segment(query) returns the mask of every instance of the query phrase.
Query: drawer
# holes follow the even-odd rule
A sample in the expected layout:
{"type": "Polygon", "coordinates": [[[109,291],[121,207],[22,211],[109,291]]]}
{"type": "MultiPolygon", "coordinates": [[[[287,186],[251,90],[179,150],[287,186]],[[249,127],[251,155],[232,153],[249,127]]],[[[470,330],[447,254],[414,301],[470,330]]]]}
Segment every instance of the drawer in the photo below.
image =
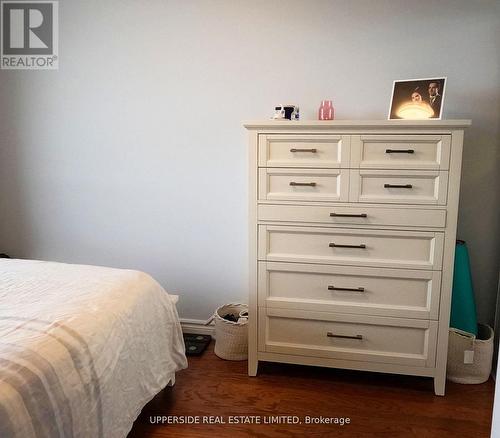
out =
{"type": "Polygon", "coordinates": [[[449,170],[451,135],[360,135],[352,136],[351,157],[351,165],[355,168],[394,169],[406,169],[449,170]]]}
{"type": "Polygon", "coordinates": [[[444,227],[446,222],[446,210],[433,209],[370,207],[347,207],[325,206],[284,205],[258,204],[258,221],[272,221],[329,224],[371,225],[407,226],[428,227],[444,227]]]}
{"type": "Polygon", "coordinates": [[[331,168],[349,167],[350,136],[332,135],[277,135],[260,135],[259,140],[258,163],[258,167],[298,167],[331,168]]]}
{"type": "Polygon", "coordinates": [[[435,232],[420,232],[404,231],[351,229],[258,225],[258,260],[312,263],[408,268],[409,269],[427,269],[440,270],[442,265],[443,233],[435,232]]]}
{"type": "Polygon", "coordinates": [[[317,201],[341,201],[345,202],[348,200],[349,170],[345,169],[290,169],[268,168],[260,168],[258,185],[259,197],[260,200],[294,200],[317,201]]]}
{"type": "Polygon", "coordinates": [[[350,193],[349,198],[351,202],[386,203],[413,204],[446,205],[447,197],[448,171],[408,171],[386,170],[351,170],[350,175],[350,193]]]}
{"type": "Polygon", "coordinates": [[[437,271],[412,270],[356,267],[344,267],[321,265],[277,262],[258,262],[258,306],[303,310],[321,311],[427,319],[438,319],[438,314],[441,279],[441,273],[437,271]]]}
{"type": "Polygon", "coordinates": [[[437,321],[394,318],[360,315],[281,309],[259,308],[259,351],[327,358],[430,367],[435,366],[435,357],[437,330],[437,321]]]}

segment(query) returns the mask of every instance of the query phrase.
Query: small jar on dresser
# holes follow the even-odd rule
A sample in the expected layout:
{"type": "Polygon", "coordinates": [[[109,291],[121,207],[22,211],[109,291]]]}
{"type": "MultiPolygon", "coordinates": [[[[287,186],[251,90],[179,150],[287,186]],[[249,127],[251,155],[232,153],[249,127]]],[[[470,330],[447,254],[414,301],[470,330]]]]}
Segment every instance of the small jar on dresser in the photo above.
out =
{"type": "Polygon", "coordinates": [[[249,318],[249,375],[256,376],[259,360],[433,377],[436,395],[445,394],[447,348],[464,129],[471,124],[466,120],[399,121],[266,121],[245,123],[249,133],[249,237],[250,259],[249,318]]]}

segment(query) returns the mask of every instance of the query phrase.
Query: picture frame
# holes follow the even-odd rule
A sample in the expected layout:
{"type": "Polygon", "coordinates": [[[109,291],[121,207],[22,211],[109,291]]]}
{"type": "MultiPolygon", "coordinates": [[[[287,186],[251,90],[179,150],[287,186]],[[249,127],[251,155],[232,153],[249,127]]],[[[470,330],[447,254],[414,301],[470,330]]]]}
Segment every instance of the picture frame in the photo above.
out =
{"type": "Polygon", "coordinates": [[[443,76],[438,77],[422,78],[415,79],[395,80],[393,83],[388,118],[389,120],[406,119],[414,120],[423,119],[430,119],[441,120],[443,113],[447,77],[443,76]]]}

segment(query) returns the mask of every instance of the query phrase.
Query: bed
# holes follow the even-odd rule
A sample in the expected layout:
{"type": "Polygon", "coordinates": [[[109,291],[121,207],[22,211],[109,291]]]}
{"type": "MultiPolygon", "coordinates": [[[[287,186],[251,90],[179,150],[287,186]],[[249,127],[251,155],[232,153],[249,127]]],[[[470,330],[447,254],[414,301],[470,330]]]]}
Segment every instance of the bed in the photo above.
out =
{"type": "Polygon", "coordinates": [[[144,405],[166,386],[175,382],[175,373],[187,366],[181,329],[174,301],[153,278],[143,272],[100,267],[37,261],[0,259],[0,437],[16,438],[45,437],[125,437],[144,405]]]}

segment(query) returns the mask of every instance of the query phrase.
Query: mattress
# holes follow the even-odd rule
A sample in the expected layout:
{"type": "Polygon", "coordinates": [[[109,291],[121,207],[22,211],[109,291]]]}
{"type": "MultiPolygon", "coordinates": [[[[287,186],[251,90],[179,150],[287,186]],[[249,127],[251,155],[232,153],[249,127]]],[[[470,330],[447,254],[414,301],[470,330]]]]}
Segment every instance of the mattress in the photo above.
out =
{"type": "Polygon", "coordinates": [[[0,259],[0,438],[57,437],[125,437],[143,406],[175,377],[175,373],[187,366],[181,329],[175,306],[167,292],[150,276],[138,271],[37,261],[0,259]]]}

